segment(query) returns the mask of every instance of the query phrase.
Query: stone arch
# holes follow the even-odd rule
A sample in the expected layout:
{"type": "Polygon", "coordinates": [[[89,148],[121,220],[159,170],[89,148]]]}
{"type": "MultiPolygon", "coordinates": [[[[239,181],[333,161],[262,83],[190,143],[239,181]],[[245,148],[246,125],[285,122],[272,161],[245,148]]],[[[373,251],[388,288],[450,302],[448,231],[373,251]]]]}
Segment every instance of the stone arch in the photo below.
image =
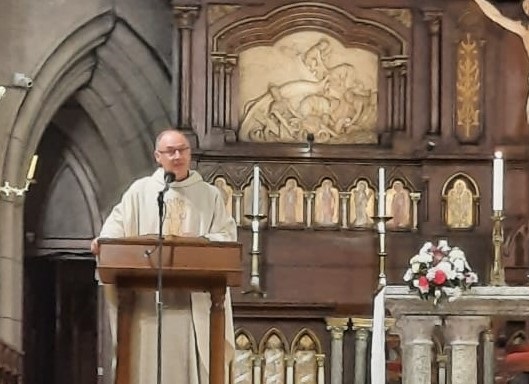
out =
{"type": "MultiPolygon", "coordinates": [[[[104,188],[126,185],[131,177],[152,168],[152,141],[156,133],[170,126],[170,80],[169,72],[155,52],[134,31],[130,26],[118,19],[111,13],[105,13],[94,18],[64,38],[43,62],[42,66],[36,70],[33,87],[24,95],[5,144],[5,150],[0,157],[2,178],[14,185],[22,185],[31,157],[35,152],[46,129],[59,109],[70,100],[75,100],[93,121],[98,138],[103,148],[112,158],[111,164],[90,164],[81,156],[77,166],[89,169],[95,176],[89,180],[94,194],[89,198],[88,209],[95,220],[117,199],[114,195],[101,193],[104,188]],[[113,168],[120,172],[110,172],[105,168],[113,168]],[[106,197],[99,200],[98,193],[106,197]]],[[[24,204],[12,197],[0,196],[0,221],[10,225],[0,225],[1,256],[4,261],[0,269],[0,337],[18,349],[22,346],[22,307],[24,204]]]]}

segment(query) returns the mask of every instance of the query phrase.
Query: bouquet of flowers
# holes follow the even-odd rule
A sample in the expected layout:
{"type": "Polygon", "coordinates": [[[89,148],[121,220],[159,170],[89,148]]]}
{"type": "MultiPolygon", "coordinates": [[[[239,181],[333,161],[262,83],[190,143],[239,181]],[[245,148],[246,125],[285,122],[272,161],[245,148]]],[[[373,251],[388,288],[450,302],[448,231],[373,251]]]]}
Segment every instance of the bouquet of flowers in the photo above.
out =
{"type": "Polygon", "coordinates": [[[436,247],[430,242],[426,242],[421,248],[418,253],[410,259],[410,265],[403,278],[409,285],[412,290],[417,290],[422,299],[428,299],[433,296],[434,302],[435,306],[442,297],[447,297],[448,301],[452,301],[461,295],[462,291],[467,289],[478,282],[478,276],[471,268],[467,261],[464,251],[457,247],[449,247],[447,240],[440,240],[436,247]]]}

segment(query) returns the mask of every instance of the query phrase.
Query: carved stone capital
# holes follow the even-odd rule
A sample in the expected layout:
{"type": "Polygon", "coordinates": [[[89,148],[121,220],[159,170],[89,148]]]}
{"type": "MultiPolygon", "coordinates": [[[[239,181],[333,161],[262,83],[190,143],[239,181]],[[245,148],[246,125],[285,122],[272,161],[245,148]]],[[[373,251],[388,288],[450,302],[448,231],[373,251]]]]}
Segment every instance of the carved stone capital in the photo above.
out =
{"type": "Polygon", "coordinates": [[[330,331],[331,331],[331,335],[333,340],[339,340],[343,339],[343,335],[346,330],[348,329],[348,325],[349,319],[347,318],[326,318],[326,322],[327,324],[326,329],[330,331]]]}
{"type": "Polygon", "coordinates": [[[424,14],[424,20],[428,22],[428,25],[430,34],[439,34],[441,25],[442,16],[442,12],[433,10],[431,11],[425,11],[424,14]]]}
{"type": "Polygon", "coordinates": [[[487,329],[490,325],[490,318],[487,316],[448,316],[445,321],[445,335],[449,343],[453,344],[478,345],[479,343],[479,336],[482,331],[487,329]]]}
{"type": "Polygon", "coordinates": [[[200,6],[196,5],[175,5],[173,1],[172,9],[176,24],[179,29],[192,29],[196,20],[198,17],[200,10],[200,6]]]}

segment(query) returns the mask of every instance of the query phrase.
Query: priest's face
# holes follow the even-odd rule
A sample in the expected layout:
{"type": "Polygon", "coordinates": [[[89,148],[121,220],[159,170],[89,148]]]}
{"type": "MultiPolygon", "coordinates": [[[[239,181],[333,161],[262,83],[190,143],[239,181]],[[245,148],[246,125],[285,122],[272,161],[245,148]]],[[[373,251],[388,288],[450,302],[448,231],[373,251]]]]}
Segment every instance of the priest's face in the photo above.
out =
{"type": "Polygon", "coordinates": [[[191,149],[187,138],[182,134],[177,131],[169,130],[161,133],[158,137],[156,144],[156,148],[154,155],[157,162],[165,171],[174,173],[177,181],[187,178],[191,160],[191,149]]]}

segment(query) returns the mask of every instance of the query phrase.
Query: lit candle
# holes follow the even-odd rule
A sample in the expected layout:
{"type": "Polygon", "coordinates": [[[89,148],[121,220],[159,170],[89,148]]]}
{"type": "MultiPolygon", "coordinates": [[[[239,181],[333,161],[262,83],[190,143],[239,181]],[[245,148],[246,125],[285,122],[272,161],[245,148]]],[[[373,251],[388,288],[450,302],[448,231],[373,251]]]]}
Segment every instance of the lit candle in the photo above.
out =
{"type": "Polygon", "coordinates": [[[26,178],[28,180],[32,180],[34,176],[38,159],[38,155],[34,155],[32,158],[28,172],[26,178]]]}
{"type": "Polygon", "coordinates": [[[504,162],[503,155],[501,151],[497,151],[494,153],[493,168],[493,211],[503,211],[503,186],[504,162]]]}
{"type": "Polygon", "coordinates": [[[260,181],[259,176],[260,170],[258,165],[255,165],[253,171],[253,194],[252,215],[255,216],[259,214],[259,199],[260,185],[260,181]]]}
{"type": "Polygon", "coordinates": [[[381,217],[385,216],[386,212],[385,211],[385,169],[381,167],[381,168],[378,169],[378,216],[381,217]]]}

